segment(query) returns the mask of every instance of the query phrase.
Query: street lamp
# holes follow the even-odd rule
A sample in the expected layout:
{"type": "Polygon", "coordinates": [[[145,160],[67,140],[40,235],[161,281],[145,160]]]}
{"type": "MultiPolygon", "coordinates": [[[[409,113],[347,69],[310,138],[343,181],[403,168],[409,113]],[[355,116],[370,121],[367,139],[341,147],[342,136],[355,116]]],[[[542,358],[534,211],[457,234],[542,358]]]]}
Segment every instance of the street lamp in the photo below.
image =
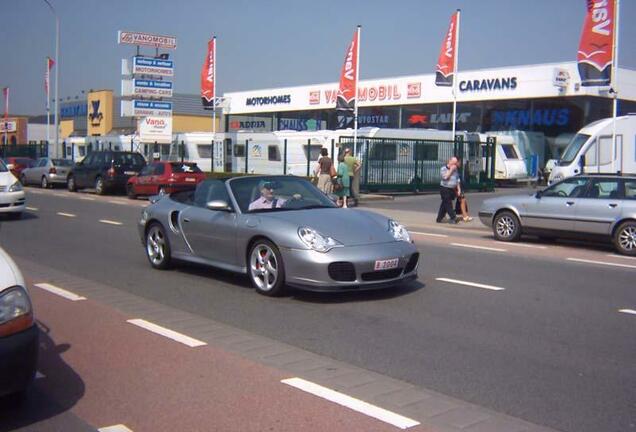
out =
{"type": "Polygon", "coordinates": [[[59,59],[60,31],[60,25],[59,18],[55,10],[49,1],[50,0],[43,0],[49,7],[55,17],[56,23],[55,53],[55,86],[54,90],[55,108],[54,122],[55,126],[55,143],[53,147],[53,156],[58,157],[59,129],[59,102],[58,93],[59,71],[60,66],[59,59]]]}

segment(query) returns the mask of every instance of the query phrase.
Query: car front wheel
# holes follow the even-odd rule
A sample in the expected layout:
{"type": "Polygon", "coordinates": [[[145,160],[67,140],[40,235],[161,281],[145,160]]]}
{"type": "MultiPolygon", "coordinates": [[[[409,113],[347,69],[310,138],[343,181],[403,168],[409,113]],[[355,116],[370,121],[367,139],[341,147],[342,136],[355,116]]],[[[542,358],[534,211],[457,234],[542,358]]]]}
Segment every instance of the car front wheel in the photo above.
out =
{"type": "Polygon", "coordinates": [[[163,228],[159,223],[153,223],[148,229],[146,235],[146,253],[152,267],[159,269],[165,269],[169,267],[171,259],[171,254],[169,241],[163,228]]]}
{"type": "Polygon", "coordinates": [[[46,176],[43,176],[41,180],[41,188],[46,189],[49,187],[49,184],[47,179],[46,176]]]}
{"type": "Polygon", "coordinates": [[[277,247],[270,241],[263,239],[255,242],[251,248],[248,257],[248,272],[252,283],[258,293],[268,296],[279,296],[284,292],[285,278],[285,272],[282,257],[277,247]]]}
{"type": "Polygon", "coordinates": [[[69,176],[67,180],[67,190],[71,192],[76,192],[77,190],[77,188],[74,177],[73,176],[69,176]]]}
{"type": "Polygon", "coordinates": [[[516,241],[520,238],[521,232],[521,226],[519,220],[515,214],[509,211],[503,211],[496,216],[493,222],[493,231],[494,235],[497,240],[509,242],[516,241]]]}
{"type": "Polygon", "coordinates": [[[95,191],[97,195],[103,195],[105,192],[105,188],[103,180],[101,177],[97,177],[95,181],[95,191]]]}
{"type": "Polygon", "coordinates": [[[621,224],[615,232],[613,240],[615,248],[619,253],[630,256],[636,256],[636,222],[632,221],[628,221],[621,224]]]}

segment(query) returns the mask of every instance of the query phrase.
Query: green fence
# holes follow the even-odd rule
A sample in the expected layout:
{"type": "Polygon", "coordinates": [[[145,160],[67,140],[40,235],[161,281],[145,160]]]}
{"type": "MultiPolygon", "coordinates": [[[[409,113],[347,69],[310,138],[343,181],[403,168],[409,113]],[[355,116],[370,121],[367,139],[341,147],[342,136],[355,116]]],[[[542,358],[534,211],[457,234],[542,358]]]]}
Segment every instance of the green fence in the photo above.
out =
{"type": "Polygon", "coordinates": [[[48,144],[10,144],[8,145],[0,145],[0,158],[15,157],[28,157],[34,159],[42,157],[46,157],[48,154],[48,144]]]}
{"type": "MultiPolygon", "coordinates": [[[[361,179],[360,184],[361,190],[368,192],[393,191],[420,191],[438,189],[440,180],[440,169],[451,156],[458,156],[462,161],[460,172],[465,190],[492,190],[494,186],[494,160],[495,138],[490,138],[485,142],[471,141],[465,142],[462,135],[458,135],[456,140],[424,140],[389,138],[360,138],[357,143],[357,155],[362,162],[361,179]]],[[[340,151],[348,147],[353,149],[353,137],[340,137],[340,151]]]]}

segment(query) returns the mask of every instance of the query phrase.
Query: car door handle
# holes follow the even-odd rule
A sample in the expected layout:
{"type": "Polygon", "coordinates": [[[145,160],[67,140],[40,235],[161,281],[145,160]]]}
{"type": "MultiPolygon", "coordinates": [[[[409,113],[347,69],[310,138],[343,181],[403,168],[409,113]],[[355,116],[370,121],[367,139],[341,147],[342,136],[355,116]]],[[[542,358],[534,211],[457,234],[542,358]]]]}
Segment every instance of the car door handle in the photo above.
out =
{"type": "Polygon", "coordinates": [[[572,201],[568,201],[567,203],[566,201],[566,206],[568,206],[568,207],[573,205],[576,203],[572,201]]]}
{"type": "Polygon", "coordinates": [[[611,203],[607,205],[609,206],[607,207],[614,208],[615,208],[619,205],[615,203],[611,203]]]}
{"type": "Polygon", "coordinates": [[[190,219],[188,218],[183,218],[183,222],[190,222],[190,219]]]}

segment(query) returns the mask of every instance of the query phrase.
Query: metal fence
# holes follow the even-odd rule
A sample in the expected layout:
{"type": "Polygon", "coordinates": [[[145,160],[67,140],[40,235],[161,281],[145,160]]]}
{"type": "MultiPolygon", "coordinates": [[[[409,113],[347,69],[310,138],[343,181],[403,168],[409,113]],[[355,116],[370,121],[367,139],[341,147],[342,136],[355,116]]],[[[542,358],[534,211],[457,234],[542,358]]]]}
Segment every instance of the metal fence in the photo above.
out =
{"type": "Polygon", "coordinates": [[[35,159],[42,157],[46,157],[48,154],[48,144],[10,144],[8,145],[0,145],[0,158],[15,157],[26,157],[30,158],[35,159]]]}
{"type": "MultiPolygon", "coordinates": [[[[465,190],[493,190],[494,184],[495,137],[490,138],[485,142],[473,141],[465,142],[462,136],[457,136],[455,141],[382,138],[365,138],[358,140],[357,156],[361,159],[362,165],[360,186],[362,190],[370,192],[389,191],[419,191],[435,189],[439,187],[441,168],[451,156],[457,156],[462,162],[460,173],[465,190]]],[[[353,137],[340,137],[340,149],[353,147],[353,137]]]]}

